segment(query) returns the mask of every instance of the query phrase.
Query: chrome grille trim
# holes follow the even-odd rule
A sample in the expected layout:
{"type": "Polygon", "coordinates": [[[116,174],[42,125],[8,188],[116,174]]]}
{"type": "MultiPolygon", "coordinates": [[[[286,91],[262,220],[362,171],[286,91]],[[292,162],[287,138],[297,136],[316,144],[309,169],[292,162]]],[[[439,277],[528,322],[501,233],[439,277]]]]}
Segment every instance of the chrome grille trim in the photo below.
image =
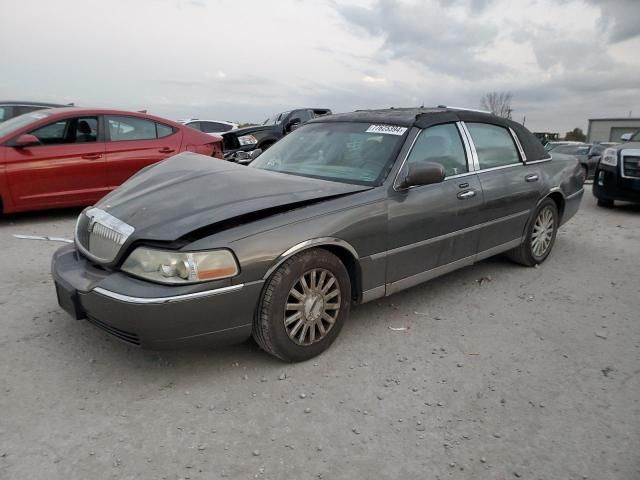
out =
{"type": "Polygon", "coordinates": [[[75,240],[76,245],[80,252],[90,259],[99,263],[108,263],[114,260],[123,245],[135,230],[135,228],[118,219],[110,214],[98,208],[89,208],[80,214],[76,225],[75,240]]]}
{"type": "Polygon", "coordinates": [[[621,170],[621,177],[631,179],[636,179],[640,178],[640,167],[632,167],[631,162],[636,160],[640,158],[640,149],[623,149],[620,156],[621,170]],[[625,164],[629,162],[628,166],[625,164]]]}

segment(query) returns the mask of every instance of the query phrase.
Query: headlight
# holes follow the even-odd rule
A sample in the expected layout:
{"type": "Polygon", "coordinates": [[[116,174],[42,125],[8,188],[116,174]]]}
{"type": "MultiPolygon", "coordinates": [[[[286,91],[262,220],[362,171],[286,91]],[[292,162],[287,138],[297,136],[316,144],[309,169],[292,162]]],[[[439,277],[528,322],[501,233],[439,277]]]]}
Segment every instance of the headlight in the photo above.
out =
{"type": "Polygon", "coordinates": [[[218,250],[198,252],[183,252],[167,251],[143,247],[139,247],[131,253],[122,266],[122,270],[134,276],[160,283],[171,284],[185,284],[202,282],[233,277],[239,273],[239,269],[233,254],[228,250],[218,250]]]}
{"type": "Polygon", "coordinates": [[[245,135],[243,136],[238,137],[239,144],[242,146],[258,144],[258,140],[252,135],[245,135]]]}
{"type": "Polygon", "coordinates": [[[606,165],[613,166],[617,166],[617,159],[618,151],[612,148],[608,148],[603,151],[603,152],[601,160],[601,163],[606,165]]]}

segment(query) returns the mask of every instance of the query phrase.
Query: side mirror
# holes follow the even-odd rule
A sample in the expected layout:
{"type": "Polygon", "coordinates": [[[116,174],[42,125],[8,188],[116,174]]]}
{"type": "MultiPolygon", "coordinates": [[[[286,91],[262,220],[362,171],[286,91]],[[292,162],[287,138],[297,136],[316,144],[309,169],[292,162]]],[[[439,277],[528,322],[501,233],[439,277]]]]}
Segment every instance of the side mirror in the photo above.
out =
{"type": "Polygon", "coordinates": [[[632,137],[632,133],[625,133],[621,135],[620,138],[621,141],[626,142],[630,141],[632,137]]]}
{"type": "Polygon", "coordinates": [[[425,162],[418,165],[412,165],[409,167],[407,175],[401,181],[397,186],[402,189],[407,189],[414,186],[419,186],[443,182],[445,176],[445,172],[444,168],[441,164],[430,162],[425,162]]]}
{"type": "Polygon", "coordinates": [[[253,150],[249,152],[244,151],[240,151],[236,152],[233,158],[236,162],[245,165],[250,163],[258,157],[263,151],[263,150],[259,148],[253,150]]]}
{"type": "Polygon", "coordinates": [[[301,123],[301,119],[298,117],[292,119],[288,122],[287,123],[285,127],[285,130],[287,133],[292,131],[296,129],[295,128],[299,127],[301,123]]]}
{"type": "Polygon", "coordinates": [[[31,146],[39,145],[41,143],[37,137],[31,134],[23,134],[18,137],[14,142],[14,146],[18,148],[25,148],[31,146]]]}
{"type": "Polygon", "coordinates": [[[260,148],[256,148],[249,153],[249,159],[252,161],[256,159],[257,157],[263,153],[263,150],[260,148]]]}

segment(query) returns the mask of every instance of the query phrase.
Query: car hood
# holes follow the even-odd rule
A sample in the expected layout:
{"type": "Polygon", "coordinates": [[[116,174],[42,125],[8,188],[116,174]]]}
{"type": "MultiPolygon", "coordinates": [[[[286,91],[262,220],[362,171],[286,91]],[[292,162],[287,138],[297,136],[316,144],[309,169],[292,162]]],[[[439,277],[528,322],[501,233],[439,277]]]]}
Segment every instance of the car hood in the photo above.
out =
{"type": "Polygon", "coordinates": [[[132,240],[141,239],[163,241],[174,241],[205,227],[231,225],[247,222],[319,201],[371,189],[370,187],[320,180],[257,169],[193,153],[185,152],[159,163],[140,172],[101,200],[96,206],[135,228],[132,240]]]}
{"type": "Polygon", "coordinates": [[[265,131],[269,131],[273,129],[272,125],[263,126],[257,125],[259,126],[253,126],[245,127],[229,131],[222,134],[225,135],[234,135],[239,137],[245,135],[253,133],[265,131]]]}

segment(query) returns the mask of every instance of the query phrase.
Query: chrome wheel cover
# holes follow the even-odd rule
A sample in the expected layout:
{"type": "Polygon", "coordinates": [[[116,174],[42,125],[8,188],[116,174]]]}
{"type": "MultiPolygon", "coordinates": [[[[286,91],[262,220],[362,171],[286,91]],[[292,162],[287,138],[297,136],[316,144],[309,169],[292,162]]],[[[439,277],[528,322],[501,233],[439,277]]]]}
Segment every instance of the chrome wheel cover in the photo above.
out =
{"type": "Polygon", "coordinates": [[[307,346],[324,339],[337,320],[341,305],[341,294],[340,285],[337,279],[330,271],[319,268],[308,271],[300,276],[291,289],[287,297],[284,314],[284,325],[289,338],[295,343],[302,346],[307,346]]]}
{"type": "Polygon", "coordinates": [[[553,212],[551,208],[547,207],[541,210],[535,220],[531,237],[531,249],[534,256],[539,258],[544,256],[547,252],[551,244],[555,227],[555,221],[553,212]]]}

